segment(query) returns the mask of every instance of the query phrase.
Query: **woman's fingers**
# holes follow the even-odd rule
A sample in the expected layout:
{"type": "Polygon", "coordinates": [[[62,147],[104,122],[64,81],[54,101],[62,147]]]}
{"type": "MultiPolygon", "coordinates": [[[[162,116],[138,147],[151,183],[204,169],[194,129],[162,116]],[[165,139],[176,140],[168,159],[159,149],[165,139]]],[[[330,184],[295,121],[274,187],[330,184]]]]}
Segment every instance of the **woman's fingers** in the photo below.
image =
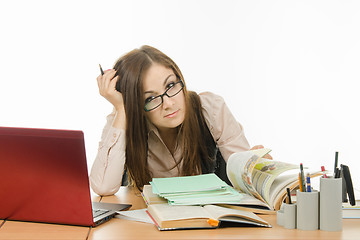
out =
{"type": "MultiPolygon", "coordinates": [[[[261,149],[265,147],[262,145],[256,145],[249,150],[252,150],[261,149]]],[[[272,160],[273,159],[271,155],[270,154],[266,154],[263,158],[269,159],[272,160]]]]}
{"type": "Polygon", "coordinates": [[[273,160],[272,156],[270,154],[266,154],[263,158],[270,159],[268,160],[273,160]]]}
{"type": "Polygon", "coordinates": [[[116,71],[112,69],[111,69],[104,71],[104,75],[99,75],[97,78],[98,85],[100,94],[103,96],[108,94],[114,89],[109,89],[113,87],[114,86],[110,85],[111,80],[113,79],[116,73],[116,71]]]}
{"type": "Polygon", "coordinates": [[[115,77],[116,72],[114,69],[110,69],[105,71],[104,70],[104,74],[97,77],[97,81],[100,95],[102,96],[110,102],[116,109],[120,109],[124,107],[123,105],[123,101],[122,94],[116,90],[116,84],[119,78],[118,76],[115,77]]]}
{"type": "Polygon", "coordinates": [[[249,150],[261,149],[265,147],[262,145],[257,145],[253,147],[249,150]]]}

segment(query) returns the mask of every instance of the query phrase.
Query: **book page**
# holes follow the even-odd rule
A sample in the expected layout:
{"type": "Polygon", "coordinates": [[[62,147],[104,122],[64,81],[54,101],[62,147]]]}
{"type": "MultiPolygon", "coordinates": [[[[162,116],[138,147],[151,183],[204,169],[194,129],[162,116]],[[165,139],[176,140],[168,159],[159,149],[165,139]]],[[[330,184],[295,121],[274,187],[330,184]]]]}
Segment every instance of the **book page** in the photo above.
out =
{"type": "Polygon", "coordinates": [[[259,149],[242,152],[235,153],[230,156],[227,163],[227,174],[230,181],[234,187],[263,201],[265,201],[262,196],[258,193],[252,183],[252,172],[258,160],[272,150],[264,148],[263,149],[259,149]]]}
{"type": "Polygon", "coordinates": [[[152,205],[149,205],[148,208],[149,213],[154,217],[157,217],[161,222],[178,220],[191,219],[200,218],[207,219],[211,218],[210,214],[201,206],[172,206],[168,204],[156,204],[152,205]]]}
{"type": "Polygon", "coordinates": [[[255,166],[252,176],[253,185],[258,193],[262,196],[267,203],[273,207],[270,198],[271,191],[270,190],[273,183],[276,178],[281,174],[289,170],[296,169],[299,167],[294,164],[286,163],[267,159],[261,158],[255,166]]]}
{"type": "Polygon", "coordinates": [[[262,219],[252,212],[234,209],[227,208],[213,205],[207,205],[203,207],[210,213],[213,219],[217,219],[219,220],[224,217],[230,216],[234,216],[247,219],[253,221],[253,222],[257,222],[265,224],[269,224],[267,222],[262,219]]]}
{"type": "Polygon", "coordinates": [[[139,209],[135,210],[119,211],[117,211],[117,215],[115,215],[115,218],[126,219],[126,220],[135,221],[141,222],[154,224],[150,217],[146,212],[146,209],[139,209]]]}

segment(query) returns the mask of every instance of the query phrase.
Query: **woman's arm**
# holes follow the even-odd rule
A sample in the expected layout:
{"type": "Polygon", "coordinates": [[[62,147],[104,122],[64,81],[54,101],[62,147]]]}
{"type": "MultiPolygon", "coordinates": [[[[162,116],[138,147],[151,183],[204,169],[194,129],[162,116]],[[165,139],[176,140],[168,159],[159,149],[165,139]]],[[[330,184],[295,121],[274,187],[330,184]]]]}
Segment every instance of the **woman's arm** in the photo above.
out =
{"type": "Polygon", "coordinates": [[[117,192],[121,185],[122,177],[124,169],[125,159],[125,145],[126,147],[125,138],[125,130],[114,127],[116,121],[116,117],[117,113],[115,111],[107,116],[107,122],[103,130],[102,136],[99,145],[98,152],[92,167],[90,174],[90,185],[94,192],[100,195],[111,195],[117,192]]]}
{"type": "Polygon", "coordinates": [[[220,150],[225,161],[229,158],[231,154],[242,151],[246,151],[250,149],[250,146],[245,136],[244,131],[242,126],[235,118],[230,111],[225,102],[223,98],[215,94],[208,92],[203,93],[199,94],[201,100],[204,116],[207,122],[210,131],[216,143],[220,150]]]}
{"type": "Polygon", "coordinates": [[[118,80],[118,76],[114,77],[116,72],[112,69],[105,71],[105,74],[97,76],[97,81],[100,95],[106,99],[114,106],[114,110],[107,118],[107,122],[103,130],[101,140],[99,144],[98,153],[92,167],[90,175],[90,183],[93,190],[100,195],[111,195],[117,192],[120,187],[124,170],[126,142],[125,134],[126,126],[126,118],[124,106],[123,97],[121,93],[117,91],[115,87],[118,80]]]}

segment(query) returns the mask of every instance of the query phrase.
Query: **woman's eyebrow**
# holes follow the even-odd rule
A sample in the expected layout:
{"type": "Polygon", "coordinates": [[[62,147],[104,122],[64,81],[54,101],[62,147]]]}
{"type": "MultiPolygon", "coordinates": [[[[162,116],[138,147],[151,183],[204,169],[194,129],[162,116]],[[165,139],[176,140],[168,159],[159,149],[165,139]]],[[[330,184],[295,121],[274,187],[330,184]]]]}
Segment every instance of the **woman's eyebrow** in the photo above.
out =
{"type": "Polygon", "coordinates": [[[175,76],[175,74],[170,74],[164,81],[163,86],[166,86],[166,84],[168,80],[171,76],[175,76]]]}
{"type": "MultiPolygon", "coordinates": [[[[175,74],[171,74],[169,75],[165,78],[165,79],[163,83],[163,87],[164,85],[165,87],[168,80],[171,76],[175,76],[175,74]]],[[[150,90],[149,91],[145,91],[144,94],[150,93],[154,93],[156,91],[150,90]]]]}

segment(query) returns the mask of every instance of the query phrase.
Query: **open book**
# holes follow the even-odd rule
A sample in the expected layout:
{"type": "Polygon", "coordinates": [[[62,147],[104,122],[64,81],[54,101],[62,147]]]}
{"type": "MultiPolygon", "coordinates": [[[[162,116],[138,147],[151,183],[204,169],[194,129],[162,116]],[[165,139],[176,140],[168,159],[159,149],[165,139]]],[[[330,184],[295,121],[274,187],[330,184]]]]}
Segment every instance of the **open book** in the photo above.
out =
{"type": "MultiPolygon", "coordinates": [[[[298,177],[299,169],[298,165],[262,158],[264,156],[272,150],[264,148],[262,149],[253,150],[235,153],[230,156],[227,163],[227,175],[234,188],[235,188],[254,197],[267,205],[268,209],[273,210],[279,210],[282,202],[286,196],[286,188],[295,189],[299,184],[298,177]]],[[[309,173],[311,177],[319,176],[323,174],[322,171],[309,173]]]]}
{"type": "Polygon", "coordinates": [[[231,209],[213,205],[197,206],[173,206],[166,203],[161,204],[153,204],[149,205],[147,211],[150,217],[152,218],[159,230],[195,229],[198,228],[213,228],[229,226],[248,226],[271,227],[271,225],[251,212],[231,209]]]}

